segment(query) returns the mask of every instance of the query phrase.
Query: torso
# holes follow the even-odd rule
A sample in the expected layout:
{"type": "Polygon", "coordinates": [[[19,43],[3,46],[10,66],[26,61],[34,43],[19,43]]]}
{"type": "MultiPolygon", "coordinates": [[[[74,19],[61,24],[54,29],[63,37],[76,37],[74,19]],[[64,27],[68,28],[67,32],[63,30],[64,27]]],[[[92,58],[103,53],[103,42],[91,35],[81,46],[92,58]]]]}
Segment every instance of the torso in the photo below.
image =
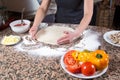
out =
{"type": "Polygon", "coordinates": [[[56,18],[56,22],[61,23],[71,23],[76,24],[80,23],[80,22],[82,18],[84,13],[83,8],[84,4],[84,0],[56,0],[57,7],[56,18]]]}

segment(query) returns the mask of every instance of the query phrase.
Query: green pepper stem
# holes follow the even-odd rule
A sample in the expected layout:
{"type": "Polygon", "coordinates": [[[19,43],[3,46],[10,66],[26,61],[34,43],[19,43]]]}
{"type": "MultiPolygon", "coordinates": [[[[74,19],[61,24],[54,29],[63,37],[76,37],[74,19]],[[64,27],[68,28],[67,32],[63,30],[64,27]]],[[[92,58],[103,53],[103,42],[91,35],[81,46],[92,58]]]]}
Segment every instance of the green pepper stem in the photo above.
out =
{"type": "Polygon", "coordinates": [[[102,55],[98,53],[96,56],[96,58],[101,59],[103,56],[102,55]]]}

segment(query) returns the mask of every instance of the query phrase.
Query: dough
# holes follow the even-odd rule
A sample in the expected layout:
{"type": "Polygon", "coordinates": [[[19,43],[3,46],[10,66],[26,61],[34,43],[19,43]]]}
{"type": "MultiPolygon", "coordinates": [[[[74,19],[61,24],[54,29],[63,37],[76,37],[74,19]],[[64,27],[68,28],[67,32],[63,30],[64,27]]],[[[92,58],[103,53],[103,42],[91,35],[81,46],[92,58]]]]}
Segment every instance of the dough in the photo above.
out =
{"type": "Polygon", "coordinates": [[[44,43],[54,45],[58,45],[57,42],[57,40],[61,38],[61,37],[65,35],[64,32],[65,31],[72,31],[72,32],[75,30],[69,27],[53,26],[49,26],[49,27],[42,29],[39,31],[38,32],[36,36],[37,36],[37,40],[44,43]]]}

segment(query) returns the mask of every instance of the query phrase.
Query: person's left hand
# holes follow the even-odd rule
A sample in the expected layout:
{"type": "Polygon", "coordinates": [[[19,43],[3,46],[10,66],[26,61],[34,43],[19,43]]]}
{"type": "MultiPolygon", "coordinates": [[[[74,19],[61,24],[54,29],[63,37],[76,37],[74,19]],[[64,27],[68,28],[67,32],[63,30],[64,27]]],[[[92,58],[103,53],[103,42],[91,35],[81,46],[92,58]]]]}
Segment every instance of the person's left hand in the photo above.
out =
{"type": "Polygon", "coordinates": [[[79,34],[76,34],[76,32],[72,32],[64,31],[65,34],[66,35],[57,40],[57,43],[60,44],[66,44],[71,42],[76,38],[77,38],[79,34]]]}

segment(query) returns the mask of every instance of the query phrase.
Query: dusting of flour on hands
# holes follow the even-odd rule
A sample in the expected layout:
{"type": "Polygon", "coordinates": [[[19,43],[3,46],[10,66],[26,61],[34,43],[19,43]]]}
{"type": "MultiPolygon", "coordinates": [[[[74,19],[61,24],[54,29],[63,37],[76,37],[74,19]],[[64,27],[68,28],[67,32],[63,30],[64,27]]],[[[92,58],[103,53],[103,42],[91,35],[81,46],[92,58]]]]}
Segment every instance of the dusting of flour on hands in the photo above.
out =
{"type": "Polygon", "coordinates": [[[25,40],[22,40],[24,41],[18,44],[14,47],[17,51],[21,51],[26,52],[29,54],[39,56],[44,56],[48,57],[53,56],[51,57],[61,56],[66,53],[66,51],[73,49],[77,49],[74,47],[78,47],[80,51],[80,47],[83,51],[84,49],[93,50],[91,51],[98,49],[98,45],[99,47],[101,45],[99,39],[100,33],[93,31],[89,29],[89,30],[84,31],[83,35],[84,34],[82,41],[81,39],[80,42],[78,44],[74,45],[68,49],[64,48],[55,48],[53,49],[48,46],[44,46],[40,44],[34,44],[30,46],[29,44],[29,46],[25,46],[23,45],[25,42],[25,40]]]}

